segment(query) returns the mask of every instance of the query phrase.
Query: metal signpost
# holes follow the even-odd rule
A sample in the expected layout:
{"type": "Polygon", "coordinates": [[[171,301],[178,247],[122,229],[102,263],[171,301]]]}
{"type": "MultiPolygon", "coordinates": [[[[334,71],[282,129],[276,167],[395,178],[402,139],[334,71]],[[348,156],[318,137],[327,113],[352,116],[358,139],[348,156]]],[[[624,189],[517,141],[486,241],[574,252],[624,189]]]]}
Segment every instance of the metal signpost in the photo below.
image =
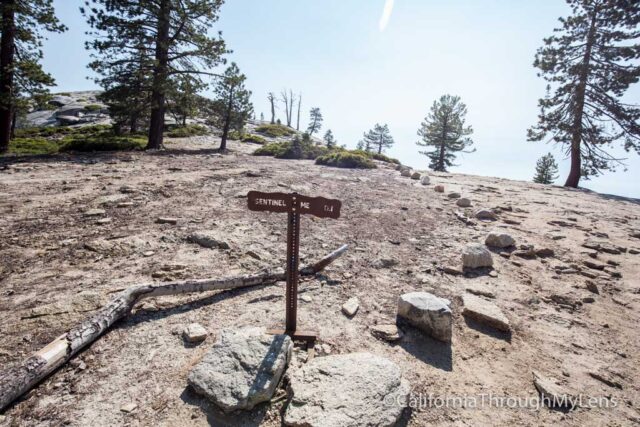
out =
{"type": "Polygon", "coordinates": [[[331,218],[336,219],[340,217],[341,201],[319,197],[309,197],[293,193],[267,193],[252,191],[247,194],[249,211],[288,212],[287,252],[286,265],[286,329],[282,331],[271,331],[277,333],[285,333],[295,340],[303,340],[309,342],[315,341],[317,333],[309,331],[297,330],[297,297],[298,291],[300,214],[308,214],[323,218],[331,218]]]}

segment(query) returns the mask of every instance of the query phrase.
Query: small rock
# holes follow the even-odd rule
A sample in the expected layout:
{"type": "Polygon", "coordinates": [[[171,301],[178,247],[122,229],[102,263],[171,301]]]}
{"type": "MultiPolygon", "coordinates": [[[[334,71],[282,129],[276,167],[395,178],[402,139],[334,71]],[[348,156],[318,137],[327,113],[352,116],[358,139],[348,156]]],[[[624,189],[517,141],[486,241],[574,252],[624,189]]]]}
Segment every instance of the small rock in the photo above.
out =
{"type": "Polygon", "coordinates": [[[512,236],[498,229],[495,229],[488,234],[485,240],[485,243],[487,246],[499,248],[505,248],[510,247],[515,245],[515,241],[512,236]]]}
{"type": "Polygon", "coordinates": [[[161,224],[165,224],[176,225],[178,221],[178,219],[177,218],[165,217],[158,217],[156,221],[156,223],[161,224]]]}
{"type": "Polygon", "coordinates": [[[464,273],[460,268],[453,266],[444,266],[443,268],[442,266],[442,271],[447,274],[452,275],[461,275],[464,273]]]}
{"type": "Polygon", "coordinates": [[[389,342],[394,342],[399,341],[402,337],[402,332],[398,329],[396,325],[389,324],[387,325],[376,325],[371,327],[371,334],[375,337],[382,340],[389,342]]]}
{"type": "Polygon", "coordinates": [[[511,331],[509,321],[500,309],[496,305],[477,296],[468,294],[464,294],[463,297],[463,304],[464,306],[463,315],[480,323],[505,332],[511,331]]]}
{"type": "Polygon", "coordinates": [[[471,205],[471,201],[467,198],[460,198],[456,201],[456,205],[463,208],[470,207],[471,205]]]}
{"type": "Polygon", "coordinates": [[[614,388],[623,389],[622,385],[618,382],[614,380],[609,377],[604,375],[597,372],[589,372],[589,375],[593,378],[609,386],[614,388]]]}
{"type": "Polygon", "coordinates": [[[374,268],[382,269],[383,268],[390,268],[398,264],[398,261],[397,261],[393,259],[379,259],[374,262],[373,265],[374,268]]]}
{"type": "Polygon", "coordinates": [[[497,220],[497,216],[493,211],[486,209],[480,209],[475,212],[475,217],[480,220],[490,221],[494,221],[497,220]]]}
{"type": "Polygon", "coordinates": [[[315,358],[301,367],[288,373],[291,399],[284,415],[284,424],[288,426],[321,427],[392,426],[396,424],[408,402],[410,388],[409,384],[402,376],[402,372],[399,366],[390,360],[368,353],[352,353],[315,358]]]}
{"type": "Polygon", "coordinates": [[[542,258],[553,257],[555,254],[554,250],[549,248],[541,248],[535,250],[535,253],[537,256],[542,258]]]}
{"type": "Polygon", "coordinates": [[[536,251],[532,248],[528,248],[530,249],[522,249],[512,252],[512,255],[515,256],[526,259],[535,259],[537,256],[536,251]]]}
{"type": "Polygon", "coordinates": [[[397,313],[399,317],[405,320],[413,326],[420,329],[434,338],[444,342],[451,342],[452,330],[452,313],[449,307],[450,301],[426,292],[413,292],[401,295],[398,301],[397,313]]]}
{"type": "Polygon", "coordinates": [[[126,413],[130,413],[137,409],[137,405],[134,403],[129,403],[124,405],[123,404],[120,408],[120,411],[126,413]]]}
{"type": "Polygon", "coordinates": [[[348,317],[353,317],[357,312],[359,308],[359,301],[357,297],[352,297],[343,304],[342,308],[342,312],[348,317]]]}
{"type": "Polygon", "coordinates": [[[593,293],[598,294],[599,294],[599,290],[597,284],[593,282],[589,281],[586,281],[586,289],[593,293]]]}
{"type": "Polygon", "coordinates": [[[90,209],[84,212],[84,214],[85,217],[92,217],[104,215],[106,212],[105,210],[101,209],[90,209]]]}
{"type": "Polygon", "coordinates": [[[311,297],[307,295],[303,295],[302,297],[301,295],[301,300],[307,303],[313,302],[312,301],[312,297],[311,297]]]}
{"type": "Polygon", "coordinates": [[[144,258],[145,257],[149,257],[154,255],[156,253],[153,251],[147,251],[143,253],[144,258]]]}
{"type": "Polygon", "coordinates": [[[468,292],[475,295],[483,296],[489,298],[495,298],[495,294],[492,292],[481,287],[477,285],[469,285],[464,289],[468,292]]]}
{"type": "Polygon", "coordinates": [[[454,192],[452,192],[447,195],[447,197],[450,199],[457,199],[461,197],[460,193],[454,192]]]}
{"type": "Polygon", "coordinates": [[[592,269],[599,270],[601,271],[605,269],[606,265],[606,264],[601,263],[589,260],[586,260],[582,263],[586,266],[592,269]]]}
{"type": "Polygon", "coordinates": [[[629,254],[631,254],[635,255],[640,254],[640,249],[631,248],[628,250],[629,254]]]}
{"type": "Polygon", "coordinates": [[[415,180],[419,180],[421,178],[421,174],[418,172],[413,172],[411,175],[411,179],[415,180]]]}
{"type": "Polygon", "coordinates": [[[572,403],[578,401],[567,391],[557,385],[553,379],[545,378],[537,372],[533,371],[533,379],[534,385],[540,394],[542,403],[551,408],[569,407],[573,408],[572,403]]]}
{"type": "Polygon", "coordinates": [[[472,268],[491,267],[493,263],[491,252],[483,245],[479,244],[469,244],[463,249],[462,258],[462,262],[463,268],[472,268]]]}
{"type": "Polygon", "coordinates": [[[197,323],[190,323],[184,330],[182,334],[186,342],[193,343],[199,343],[203,341],[207,338],[208,334],[207,330],[201,325],[197,323]]]}
{"type": "Polygon", "coordinates": [[[422,175],[421,181],[420,181],[422,185],[428,185],[430,184],[430,180],[429,176],[425,175],[423,177],[422,175]]]}
{"type": "Polygon", "coordinates": [[[98,220],[97,219],[96,224],[103,225],[108,224],[112,222],[112,219],[110,218],[102,218],[98,220]]]}
{"type": "Polygon", "coordinates": [[[439,184],[434,186],[434,190],[435,192],[444,193],[444,186],[439,184]]]}
{"type": "Polygon", "coordinates": [[[123,203],[119,203],[115,206],[118,208],[134,207],[134,203],[132,202],[121,202],[123,203]]]}
{"type": "Polygon", "coordinates": [[[595,298],[588,296],[590,297],[586,297],[582,298],[582,302],[585,303],[593,303],[595,302],[595,298]]]}
{"type": "Polygon", "coordinates": [[[187,237],[187,241],[194,243],[206,248],[212,249],[216,248],[225,250],[230,248],[229,244],[225,241],[221,240],[214,234],[210,232],[195,232],[187,237]]]}
{"type": "Polygon", "coordinates": [[[411,169],[406,168],[406,169],[401,170],[401,176],[406,177],[411,177],[412,173],[411,169]]]}
{"type": "Polygon", "coordinates": [[[288,335],[268,335],[263,328],[246,328],[237,330],[222,330],[219,339],[205,356],[188,375],[188,383],[196,392],[205,396],[225,412],[243,409],[249,410],[259,403],[268,401],[272,398],[292,355],[293,343],[288,335]]]}

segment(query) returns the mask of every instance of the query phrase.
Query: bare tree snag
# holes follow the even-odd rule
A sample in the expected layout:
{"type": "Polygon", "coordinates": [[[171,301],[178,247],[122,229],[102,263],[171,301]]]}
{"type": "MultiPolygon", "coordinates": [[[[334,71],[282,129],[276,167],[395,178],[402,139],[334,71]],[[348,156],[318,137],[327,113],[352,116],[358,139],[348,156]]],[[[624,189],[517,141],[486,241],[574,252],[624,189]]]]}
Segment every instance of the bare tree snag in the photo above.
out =
{"type": "MultiPolygon", "coordinates": [[[[71,329],[25,360],[20,365],[0,371],[0,411],[2,411],[14,401],[58,368],[63,365],[82,349],[94,341],[116,322],[126,316],[137,303],[144,298],[231,289],[271,284],[285,280],[285,271],[278,271],[223,279],[206,279],[158,284],[146,284],[133,286],[120,293],[108,304],[93,315],[71,329]]],[[[346,251],[348,246],[344,245],[315,263],[300,269],[301,276],[311,276],[322,270],[346,251]]]]}

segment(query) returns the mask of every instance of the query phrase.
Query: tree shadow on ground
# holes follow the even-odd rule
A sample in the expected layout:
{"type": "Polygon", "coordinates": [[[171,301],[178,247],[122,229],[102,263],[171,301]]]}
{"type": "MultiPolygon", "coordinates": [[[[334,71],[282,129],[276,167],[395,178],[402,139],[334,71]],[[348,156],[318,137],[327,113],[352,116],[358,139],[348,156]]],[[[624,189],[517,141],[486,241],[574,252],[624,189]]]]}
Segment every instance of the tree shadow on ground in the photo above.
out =
{"type": "Polygon", "coordinates": [[[494,338],[506,341],[506,342],[511,343],[512,336],[511,332],[504,332],[480,323],[474,320],[467,317],[464,317],[465,322],[469,328],[473,329],[486,335],[488,335],[494,338]]]}
{"type": "Polygon", "coordinates": [[[250,411],[237,411],[226,414],[206,398],[199,395],[192,390],[191,387],[186,387],[179,397],[188,405],[199,407],[206,416],[209,425],[216,426],[221,426],[256,427],[261,425],[267,413],[269,407],[268,402],[258,405],[250,411]]]}
{"type": "Polygon", "coordinates": [[[421,361],[439,369],[449,372],[453,371],[452,360],[452,350],[451,343],[447,343],[436,340],[425,334],[413,327],[408,325],[400,320],[399,325],[402,329],[404,336],[399,344],[403,349],[421,361]]]}

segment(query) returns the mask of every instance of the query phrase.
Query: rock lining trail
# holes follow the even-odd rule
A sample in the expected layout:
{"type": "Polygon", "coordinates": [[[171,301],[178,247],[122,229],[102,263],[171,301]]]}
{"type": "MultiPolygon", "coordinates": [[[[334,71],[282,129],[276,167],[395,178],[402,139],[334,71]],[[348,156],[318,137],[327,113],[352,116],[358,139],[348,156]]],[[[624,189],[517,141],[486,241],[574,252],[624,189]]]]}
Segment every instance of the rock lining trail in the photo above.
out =
{"type": "MultiPolygon", "coordinates": [[[[369,352],[398,364],[413,393],[456,396],[490,393],[499,396],[537,396],[532,374],[557,380],[557,387],[590,396],[609,396],[617,402],[616,408],[579,408],[570,412],[548,410],[418,408],[402,416],[408,425],[453,424],[631,424],[640,422],[640,342],[637,331],[640,309],[640,201],[497,178],[427,172],[427,185],[384,165],[374,170],[347,170],[316,166],[310,161],[291,161],[249,156],[255,145],[231,143],[232,154],[221,156],[215,153],[216,138],[202,137],[171,141],[168,150],[156,153],[110,153],[73,157],[65,155],[0,162],[0,339],[0,366],[16,364],[98,308],[131,283],[204,278],[223,270],[231,277],[284,263],[286,224],[281,215],[249,212],[244,197],[249,190],[289,192],[341,199],[343,214],[337,222],[307,217],[302,220],[301,249],[302,262],[315,260],[345,242],[353,249],[321,274],[300,284],[299,325],[320,330],[319,355],[369,352]],[[401,325],[398,336],[392,332],[399,295],[420,290],[451,300],[453,325],[451,345],[437,341],[412,328],[401,325]],[[510,322],[511,334],[507,337],[469,322],[462,314],[466,288],[498,307],[510,322]],[[484,244],[488,233],[503,230],[515,239],[515,248],[490,248],[494,269],[462,270],[461,253],[468,244],[484,244]],[[357,298],[359,308],[352,318],[342,314],[342,305],[351,298],[357,298]],[[454,192],[471,201],[471,208],[461,207],[447,195],[454,192]],[[393,340],[380,339],[382,327],[393,340]]],[[[284,321],[284,286],[143,301],[134,313],[0,416],[0,424],[29,425],[204,425],[227,422],[280,426],[283,398],[247,414],[227,416],[187,387],[187,375],[210,348],[209,338],[199,346],[186,344],[181,334],[190,323],[200,323],[215,337],[222,329],[246,327],[281,327],[284,321]]]]}

